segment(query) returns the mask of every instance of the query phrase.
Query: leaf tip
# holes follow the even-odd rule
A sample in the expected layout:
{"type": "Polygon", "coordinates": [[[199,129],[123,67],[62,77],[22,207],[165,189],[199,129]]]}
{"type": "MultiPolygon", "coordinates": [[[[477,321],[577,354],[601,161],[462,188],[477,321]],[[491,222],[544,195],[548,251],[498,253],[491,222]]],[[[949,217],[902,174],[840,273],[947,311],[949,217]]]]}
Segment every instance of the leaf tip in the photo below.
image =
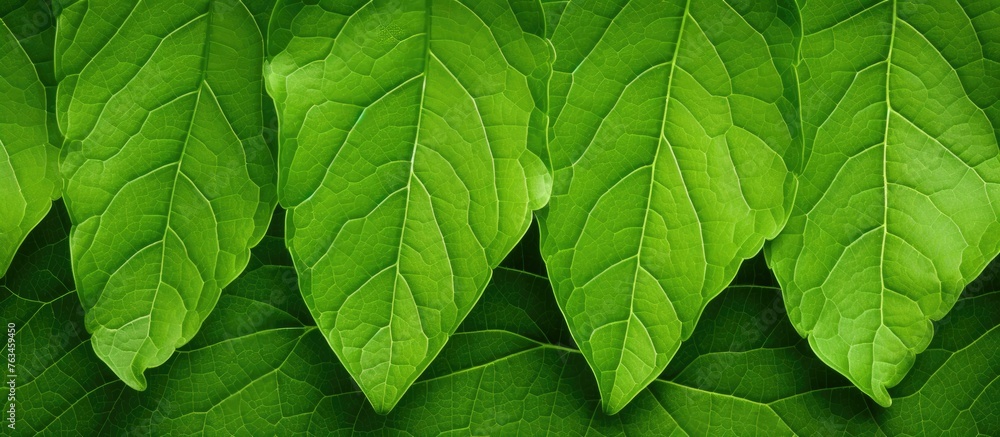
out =
{"type": "Polygon", "coordinates": [[[530,153],[525,167],[529,198],[529,208],[534,211],[545,207],[549,202],[553,189],[553,179],[552,175],[542,159],[530,153]]]}
{"type": "Polygon", "coordinates": [[[621,411],[627,404],[627,402],[624,402],[612,400],[606,400],[602,399],[602,409],[605,414],[610,416],[615,415],[621,411]]]}
{"type": "Polygon", "coordinates": [[[122,367],[109,363],[108,364],[109,366],[116,375],[129,387],[140,392],[145,391],[147,387],[147,381],[144,375],[144,371],[145,369],[138,365],[135,365],[127,367],[122,367]]]}
{"type": "Polygon", "coordinates": [[[367,396],[375,412],[380,415],[384,416],[389,414],[396,406],[400,399],[400,395],[387,393],[383,393],[382,397],[367,396]]]}
{"type": "Polygon", "coordinates": [[[119,375],[126,385],[135,390],[141,392],[146,390],[147,386],[147,382],[142,372],[126,376],[124,375],[119,375]]]}
{"type": "Polygon", "coordinates": [[[601,394],[601,403],[603,411],[607,415],[615,415],[625,408],[646,386],[646,384],[627,384],[623,386],[619,380],[606,389],[602,387],[601,394]]]}
{"type": "Polygon", "coordinates": [[[101,327],[92,333],[90,342],[95,355],[122,381],[129,387],[137,391],[145,391],[147,387],[147,381],[144,375],[146,369],[160,365],[172,354],[173,349],[166,350],[165,357],[153,357],[152,362],[140,352],[123,349],[120,340],[116,343],[115,333],[110,333],[108,329],[101,327]]]}
{"type": "Polygon", "coordinates": [[[876,383],[869,394],[874,401],[884,408],[889,408],[892,404],[892,398],[888,393],[885,385],[880,383],[876,383]]]}
{"type": "Polygon", "coordinates": [[[140,392],[145,391],[147,387],[147,381],[144,375],[144,369],[137,364],[130,366],[121,366],[117,365],[101,354],[97,354],[115,374],[115,375],[129,387],[140,392]]]}

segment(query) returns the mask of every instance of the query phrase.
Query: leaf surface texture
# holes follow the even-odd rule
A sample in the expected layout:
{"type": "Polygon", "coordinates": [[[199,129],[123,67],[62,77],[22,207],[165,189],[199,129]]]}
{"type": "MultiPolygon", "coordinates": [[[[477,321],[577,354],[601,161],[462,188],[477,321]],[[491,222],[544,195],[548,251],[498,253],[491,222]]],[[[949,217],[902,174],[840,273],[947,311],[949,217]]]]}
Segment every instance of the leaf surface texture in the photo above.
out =
{"type": "Polygon", "coordinates": [[[272,154],[263,139],[262,85],[263,39],[253,12],[264,2],[190,0],[104,1],[64,2],[59,16],[55,60],[59,85],[57,103],[59,125],[67,139],[61,170],[66,181],[65,199],[73,225],[70,239],[77,289],[86,312],[86,327],[93,335],[92,348],[129,387],[145,389],[144,370],[164,363],[177,347],[190,340],[216,304],[221,289],[238,276],[249,260],[249,249],[262,238],[276,200],[272,154]]]}
{"type": "Polygon", "coordinates": [[[690,336],[704,306],[730,283],[741,262],[758,252],[767,238],[774,237],[786,221],[797,184],[788,170],[794,168],[799,153],[795,129],[793,56],[796,19],[792,3],[778,1],[740,2],[738,8],[724,1],[570,1],[565,5],[549,3],[550,25],[559,17],[551,38],[557,56],[550,86],[550,140],[548,149],[554,174],[553,196],[542,221],[543,250],[556,295],[578,344],[596,376],[606,411],[616,413],[663,370],[682,342],[690,336]]]}
{"type": "Polygon", "coordinates": [[[801,1],[803,39],[797,68],[801,98],[804,161],[801,189],[787,227],[769,248],[769,258],[784,291],[792,322],[824,362],[840,372],[881,405],[892,403],[887,389],[900,382],[914,363],[915,355],[928,347],[933,335],[932,321],[945,316],[963,289],[1000,251],[1000,135],[1000,51],[1000,14],[995,1],[892,1],[847,3],[836,1],[801,1]]]}
{"type": "Polygon", "coordinates": [[[545,126],[545,85],[549,64],[541,6],[531,2],[433,0],[424,2],[385,1],[290,1],[279,2],[272,19],[267,80],[280,114],[279,196],[286,213],[288,245],[300,277],[302,294],[327,341],[379,412],[388,412],[435,357],[481,295],[495,268],[525,233],[533,211],[546,203],[551,180],[542,162],[531,150],[543,149],[545,126]]]}
{"type": "Polygon", "coordinates": [[[59,197],[60,186],[56,166],[59,152],[54,138],[50,139],[48,127],[55,120],[48,111],[46,85],[51,84],[52,75],[51,54],[46,59],[46,47],[51,53],[53,28],[50,21],[38,23],[30,20],[33,13],[51,19],[51,15],[45,14],[37,5],[43,2],[27,1],[10,1],[0,4],[0,191],[3,199],[0,203],[0,277],[4,274],[19,246],[31,230],[43,219],[50,208],[52,199],[59,197]]]}

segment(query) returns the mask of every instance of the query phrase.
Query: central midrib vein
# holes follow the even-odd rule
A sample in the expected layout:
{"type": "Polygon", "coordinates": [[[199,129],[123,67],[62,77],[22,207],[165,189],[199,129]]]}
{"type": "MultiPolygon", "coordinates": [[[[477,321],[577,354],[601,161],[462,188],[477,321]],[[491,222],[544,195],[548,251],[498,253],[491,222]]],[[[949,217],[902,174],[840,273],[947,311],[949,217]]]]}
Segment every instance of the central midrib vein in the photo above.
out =
{"type": "MultiPolygon", "coordinates": [[[[650,187],[644,212],[644,217],[639,238],[639,243],[636,258],[636,266],[631,288],[630,307],[626,324],[625,335],[627,339],[634,312],[635,290],[638,285],[638,272],[642,269],[641,258],[646,229],[652,203],[652,191],[655,185],[655,174],[660,151],[664,147],[668,148],[673,156],[680,178],[683,184],[683,175],[675,154],[669,144],[660,144],[665,138],[666,122],[671,96],[674,75],[686,23],[689,17],[691,0],[686,0],[672,56],[666,90],[665,101],[660,133],[657,139],[657,147],[651,163],[650,187]]],[[[670,298],[664,293],[667,301],[674,310],[675,315],[679,316],[670,298]]],[[[625,354],[622,350],[616,370],[621,366],[625,354]]],[[[645,382],[644,386],[657,376],[656,371],[645,382]]],[[[691,201],[692,209],[697,213],[691,201]]],[[[690,192],[688,198],[690,202],[690,192]]],[[[617,383],[617,373],[615,379],[617,383]]]]}
{"type": "MultiPolygon", "coordinates": [[[[889,40],[889,47],[886,62],[886,78],[885,85],[886,113],[885,128],[883,140],[882,174],[883,178],[883,217],[881,251],[879,262],[880,280],[881,288],[879,292],[880,302],[879,314],[880,318],[880,328],[885,327],[884,312],[884,297],[886,292],[885,277],[885,260],[886,244],[888,233],[888,190],[887,157],[889,127],[892,109],[890,97],[890,79],[892,64],[892,54],[894,45],[897,15],[897,0],[892,0],[892,19],[889,40]]],[[[873,365],[875,360],[875,337],[872,341],[872,354],[873,365]]],[[[874,391],[874,372],[871,381],[874,391]]]]}
{"type": "MultiPolygon", "coordinates": [[[[390,344],[388,350],[388,368],[392,367],[393,346],[392,341],[392,323],[395,309],[396,295],[399,285],[401,258],[406,225],[413,187],[413,178],[415,178],[415,159],[419,142],[426,90],[431,51],[431,24],[432,12],[431,8],[432,0],[426,0],[424,63],[420,99],[418,106],[418,117],[415,128],[415,136],[411,153],[409,175],[407,182],[407,191],[404,203],[404,213],[401,225],[400,241],[398,247],[396,261],[396,272],[394,277],[390,308],[389,320],[387,326],[390,344]]],[[[382,392],[382,408],[386,401],[386,394],[389,388],[388,382],[390,371],[386,370],[382,392]]],[[[412,382],[416,376],[411,375],[408,379],[412,382]]]]}

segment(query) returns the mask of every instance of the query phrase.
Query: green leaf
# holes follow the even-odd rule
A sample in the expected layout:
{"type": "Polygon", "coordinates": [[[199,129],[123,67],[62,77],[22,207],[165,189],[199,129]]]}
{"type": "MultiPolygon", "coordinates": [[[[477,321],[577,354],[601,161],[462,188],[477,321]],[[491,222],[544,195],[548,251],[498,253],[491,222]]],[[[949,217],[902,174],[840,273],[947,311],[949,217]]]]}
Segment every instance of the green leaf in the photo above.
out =
{"type": "Polygon", "coordinates": [[[14,368],[10,368],[9,350],[4,352],[4,428],[13,435],[66,434],[93,434],[103,426],[125,386],[115,375],[94,356],[84,324],[84,311],[74,290],[68,246],[69,219],[61,202],[56,202],[50,213],[26,239],[5,277],[0,280],[0,316],[5,324],[14,323],[14,368]],[[10,406],[14,404],[16,423],[13,429],[7,428],[10,406]],[[8,399],[10,380],[14,380],[15,400],[8,399]]]}
{"type": "Polygon", "coordinates": [[[805,147],[801,189],[786,230],[769,247],[769,258],[785,293],[790,318],[801,335],[806,336],[819,357],[883,406],[892,404],[887,388],[898,384],[933,337],[932,322],[948,313],[962,290],[1000,251],[1000,148],[1000,72],[999,68],[1000,20],[996,1],[950,1],[898,0],[849,3],[831,0],[803,3],[801,57],[797,68],[802,98],[801,115],[805,147]]]}
{"type": "Polygon", "coordinates": [[[52,200],[59,197],[60,187],[57,166],[58,150],[50,140],[47,126],[51,119],[47,111],[45,83],[40,78],[51,77],[51,65],[45,64],[42,47],[47,46],[51,50],[51,38],[47,41],[41,36],[33,36],[32,31],[44,33],[52,26],[46,25],[37,27],[27,26],[22,22],[31,8],[18,2],[5,2],[0,5],[0,193],[4,194],[0,206],[0,276],[4,275],[16,251],[30,231],[43,219],[50,208],[52,200]]]}
{"type": "MultiPolygon", "coordinates": [[[[53,59],[54,55],[55,19],[56,6],[52,5],[52,0],[7,0],[0,3],[0,21],[4,22],[15,36],[28,56],[34,64],[39,78],[46,89],[46,98],[49,115],[46,125],[48,127],[49,143],[59,149],[62,143],[62,137],[57,124],[55,116],[56,79],[53,59]]],[[[58,158],[58,151],[54,152],[58,158]]]]}
{"type": "Polygon", "coordinates": [[[41,80],[47,87],[56,85],[53,65],[55,26],[54,8],[50,0],[4,0],[0,5],[0,18],[9,30],[13,33],[28,56],[36,66],[41,80]]]}
{"type": "Polygon", "coordinates": [[[59,124],[66,137],[61,171],[66,179],[65,200],[74,226],[71,235],[74,274],[95,351],[128,386],[141,390],[147,387],[143,371],[163,363],[195,334],[216,303],[221,289],[239,275],[249,260],[249,249],[263,237],[275,202],[273,158],[262,136],[262,85],[263,40],[254,15],[242,1],[211,1],[207,0],[118,2],[106,1],[62,2],[56,44],[59,124]]]}
{"type": "Polygon", "coordinates": [[[688,433],[703,435],[710,432],[696,427],[706,423],[716,424],[715,418],[698,418],[698,410],[727,411],[723,402],[759,408],[761,420],[744,415],[743,422],[763,424],[736,434],[763,434],[792,432],[799,435],[984,435],[1000,426],[996,408],[1000,403],[1000,386],[996,383],[1000,372],[1000,316],[993,310],[1000,302],[997,278],[999,263],[991,267],[987,278],[969,286],[952,315],[938,325],[939,333],[926,353],[919,358],[912,374],[891,392],[898,399],[891,408],[882,408],[853,387],[851,383],[818,359],[784,316],[784,308],[778,288],[733,286],[705,310],[705,321],[678,353],[666,371],[649,389],[659,398],[675,404],[682,389],[697,390],[699,395],[687,394],[689,410],[675,412],[672,416],[689,423],[688,433]],[[710,401],[707,392],[719,396],[710,401]]]}
{"type": "Polygon", "coordinates": [[[532,151],[544,152],[545,85],[550,63],[540,3],[530,2],[433,0],[419,3],[394,0],[309,2],[290,0],[279,2],[271,19],[267,86],[277,105],[280,117],[279,196],[286,213],[288,245],[298,273],[303,296],[327,341],[379,412],[388,412],[439,352],[482,293],[496,267],[529,227],[532,211],[546,204],[551,181],[541,160],[532,151]]]}
{"type": "MultiPolygon", "coordinates": [[[[256,265],[224,290],[217,307],[193,340],[162,366],[149,371],[149,389],[143,393],[125,389],[93,355],[77,346],[84,336],[72,342],[50,341],[65,333],[50,328],[65,320],[82,324],[82,308],[55,281],[70,282],[64,232],[47,238],[48,222],[29,240],[0,290],[3,318],[19,322],[18,351],[72,350],[77,352],[54,356],[29,384],[20,379],[18,389],[30,410],[20,410],[17,434],[30,435],[39,430],[103,435],[140,434],[278,435],[313,434],[505,435],[510,434],[768,435],[976,435],[998,429],[1000,357],[999,262],[968,289],[950,316],[939,323],[939,333],[907,379],[892,391],[898,402],[888,410],[879,407],[816,357],[785,317],[780,293],[759,256],[745,265],[730,288],[706,307],[703,322],[677,353],[669,367],[618,416],[602,414],[597,388],[582,355],[576,350],[545,278],[505,268],[498,269],[486,292],[440,355],[388,416],[377,414],[331,351],[299,297],[293,268],[262,262],[281,240],[268,237],[252,252],[256,265]],[[63,293],[62,307],[40,303],[63,293]],[[48,315],[48,307],[61,308],[54,319],[48,315]]],[[[51,214],[52,230],[59,220],[51,214]]]]}
{"type": "Polygon", "coordinates": [[[551,38],[555,30],[558,26],[559,20],[562,14],[569,2],[569,0],[541,0],[542,6],[545,13],[546,33],[546,38],[551,38]]]}
{"type": "MultiPolygon", "coordinates": [[[[544,278],[500,268],[482,300],[435,361],[389,416],[382,416],[370,407],[353,379],[332,354],[319,329],[309,326],[295,327],[300,304],[290,290],[287,301],[247,296],[254,288],[236,286],[245,280],[239,280],[220,298],[220,306],[235,298],[241,307],[258,307],[268,314],[269,325],[241,334],[237,330],[221,328],[228,313],[234,322],[245,320],[245,314],[216,311],[198,337],[219,333],[213,340],[195,341],[150,378],[150,392],[126,394],[113,434],[132,428],[158,434],[199,432],[291,435],[305,433],[320,435],[350,434],[355,432],[430,435],[443,433],[502,434],[521,428],[522,434],[544,433],[557,385],[566,384],[557,374],[564,360],[574,353],[558,343],[569,339],[544,278]],[[221,382],[217,375],[233,375],[221,382]],[[189,396],[197,389],[199,396],[189,396]]],[[[260,273],[265,279],[259,285],[268,290],[289,289],[275,286],[277,268],[267,267],[246,276],[260,273]]],[[[572,394],[583,396],[582,386],[565,386],[572,394]]],[[[576,420],[574,428],[586,427],[586,421],[576,420]]]]}
{"type": "Polygon", "coordinates": [[[742,260],[751,257],[784,226],[797,184],[789,170],[799,161],[792,62],[797,24],[793,5],[784,1],[727,2],[723,1],[624,1],[600,2],[571,0],[562,12],[551,39],[557,53],[551,85],[551,122],[549,151],[554,171],[554,194],[542,220],[543,250],[558,300],[573,333],[598,380],[605,410],[613,414],[621,409],[663,370],[683,340],[689,338],[706,303],[730,283],[742,260]]]}
{"type": "Polygon", "coordinates": [[[164,366],[150,372],[150,391],[124,392],[104,430],[113,436],[127,431],[156,434],[249,434],[256,435],[385,433],[419,435],[450,433],[485,435],[560,433],[614,435],[640,434],[747,435],[925,435],[982,433],[998,426],[995,407],[1000,398],[994,379],[1000,370],[1000,318],[993,309],[1000,301],[1000,292],[971,292],[921,360],[915,373],[897,388],[898,404],[887,410],[867,401],[847,380],[818,360],[785,317],[780,292],[772,286],[735,285],[705,308],[705,320],[679,350],[670,367],[617,416],[603,415],[596,388],[581,354],[575,350],[544,278],[505,268],[498,269],[480,304],[473,310],[442,352],[389,415],[378,415],[332,353],[297,296],[292,268],[264,265],[234,282],[219,299],[220,311],[214,312],[196,338],[164,366]]]}

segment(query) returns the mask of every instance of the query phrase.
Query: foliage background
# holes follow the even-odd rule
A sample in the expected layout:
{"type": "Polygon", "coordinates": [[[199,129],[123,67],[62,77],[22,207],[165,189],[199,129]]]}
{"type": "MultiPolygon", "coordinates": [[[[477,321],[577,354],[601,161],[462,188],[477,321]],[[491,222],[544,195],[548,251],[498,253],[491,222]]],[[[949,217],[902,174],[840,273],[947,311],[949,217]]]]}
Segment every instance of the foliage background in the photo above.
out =
{"type": "Polygon", "coordinates": [[[666,371],[630,405],[615,417],[603,414],[592,373],[573,345],[544,275],[534,228],[503,264],[480,302],[435,362],[388,416],[377,415],[320,336],[298,294],[295,277],[277,225],[254,251],[250,267],[228,288],[198,336],[163,366],[150,371],[148,390],[140,393],[125,387],[92,352],[82,323],[83,311],[73,290],[65,241],[69,221],[59,203],[31,235],[1,284],[3,320],[19,320],[17,397],[20,401],[16,435],[51,434],[163,435],[191,433],[253,435],[286,435],[299,432],[434,435],[538,435],[548,432],[564,435],[755,435],[990,435],[1000,428],[1000,318],[999,263],[992,264],[978,281],[969,286],[950,316],[937,323],[935,340],[905,380],[890,392],[896,400],[891,408],[882,408],[817,359],[789,323],[773,277],[759,256],[746,264],[731,287],[710,304],[692,339],[684,344],[666,371]]]}
{"type": "MultiPolygon", "coordinates": [[[[64,205],[57,201],[42,223],[31,232],[0,284],[1,319],[17,325],[17,435],[51,434],[152,435],[193,433],[259,435],[310,432],[433,435],[571,434],[816,435],[991,435],[1000,429],[1000,297],[1000,262],[990,264],[979,279],[968,286],[949,315],[935,323],[935,338],[902,383],[889,391],[895,402],[887,409],[879,406],[819,360],[789,323],[776,281],[760,255],[745,263],[731,286],[708,305],[690,341],[684,343],[665,371],[619,415],[604,415],[591,370],[574,345],[547,280],[536,225],[504,261],[480,301],[439,356],[389,415],[377,415],[322,337],[302,301],[293,265],[283,241],[284,212],[279,208],[263,241],[253,250],[248,268],[227,288],[199,334],[160,367],[149,371],[149,388],[142,393],[129,389],[94,355],[73,280],[68,241],[69,220],[64,205]]],[[[51,15],[7,7],[4,18],[27,26],[13,29],[29,46],[52,44],[51,15]]],[[[278,117],[267,112],[264,138],[273,145],[278,117]]],[[[48,131],[53,145],[62,141],[53,124],[48,131]]],[[[554,15],[565,2],[546,2],[554,15]]],[[[43,83],[52,90],[54,78],[42,76],[43,83]]],[[[39,66],[52,62],[41,56],[39,66]]]]}

